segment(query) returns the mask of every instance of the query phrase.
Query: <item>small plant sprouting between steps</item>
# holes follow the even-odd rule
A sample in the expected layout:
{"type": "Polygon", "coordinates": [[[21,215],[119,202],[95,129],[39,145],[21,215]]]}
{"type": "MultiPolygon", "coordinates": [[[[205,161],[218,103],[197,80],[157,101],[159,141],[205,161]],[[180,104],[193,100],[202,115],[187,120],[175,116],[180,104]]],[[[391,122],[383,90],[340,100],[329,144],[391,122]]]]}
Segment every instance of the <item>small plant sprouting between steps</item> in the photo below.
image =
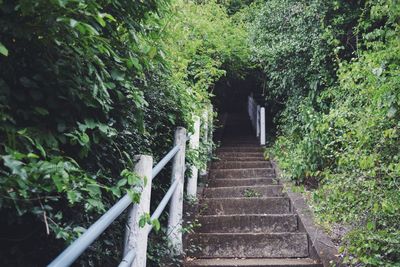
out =
{"type": "Polygon", "coordinates": [[[263,195],[259,192],[258,192],[254,189],[245,189],[243,192],[243,196],[247,198],[251,198],[260,197],[263,195]]]}

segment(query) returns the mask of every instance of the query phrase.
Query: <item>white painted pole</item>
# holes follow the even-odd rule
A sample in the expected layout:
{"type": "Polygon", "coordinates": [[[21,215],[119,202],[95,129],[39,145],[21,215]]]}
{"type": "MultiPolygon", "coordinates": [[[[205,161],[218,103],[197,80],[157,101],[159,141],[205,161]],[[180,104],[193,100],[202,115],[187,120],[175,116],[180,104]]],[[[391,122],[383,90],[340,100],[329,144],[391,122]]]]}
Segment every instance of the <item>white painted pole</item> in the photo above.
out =
{"type": "Polygon", "coordinates": [[[261,106],[257,105],[256,112],[256,136],[259,137],[260,135],[260,107],[261,106]]]}
{"type": "MultiPolygon", "coordinates": [[[[192,198],[196,198],[197,190],[198,170],[197,166],[192,165],[191,168],[191,175],[188,180],[187,183],[187,195],[192,198]]],[[[194,132],[190,137],[189,143],[190,149],[194,150],[198,150],[199,146],[200,128],[200,119],[198,116],[194,116],[194,132]]]]}
{"type": "MultiPolygon", "coordinates": [[[[213,110],[213,105],[211,104],[210,103],[209,108],[210,116],[208,116],[209,121],[208,134],[208,140],[213,141],[213,130],[212,132],[214,121],[213,122],[214,117],[213,110]]],[[[210,145],[209,149],[208,153],[210,158],[212,154],[212,148],[210,145]]]]}
{"type": "Polygon", "coordinates": [[[146,177],[147,183],[145,184],[141,194],[140,203],[130,206],[128,213],[128,218],[126,226],[124,248],[124,256],[131,250],[136,250],[136,258],[130,267],[146,267],[147,249],[148,234],[145,227],[140,228],[138,223],[142,215],[150,212],[151,186],[152,170],[153,160],[151,156],[139,155],[135,157],[136,163],[134,171],[141,177],[146,177]]]}
{"type": "Polygon", "coordinates": [[[178,127],[175,133],[174,145],[180,145],[180,149],[175,156],[173,160],[172,173],[171,178],[172,184],[175,180],[179,180],[179,183],[176,188],[172,196],[170,203],[169,215],[168,222],[168,231],[171,247],[172,245],[172,250],[175,255],[179,255],[183,253],[182,234],[181,230],[182,226],[183,204],[184,175],[185,169],[185,153],[186,133],[186,129],[182,127],[178,127]]]}
{"type": "Polygon", "coordinates": [[[263,107],[261,107],[260,112],[260,131],[261,129],[260,134],[260,143],[261,145],[265,145],[266,141],[265,124],[265,108],[263,107]]]}
{"type": "MultiPolygon", "coordinates": [[[[204,140],[206,144],[208,140],[208,122],[209,124],[208,115],[208,109],[207,109],[203,112],[202,116],[203,126],[204,133],[203,140],[204,140]]],[[[203,167],[200,171],[200,175],[205,175],[207,174],[207,170],[206,167],[203,167]]]]}

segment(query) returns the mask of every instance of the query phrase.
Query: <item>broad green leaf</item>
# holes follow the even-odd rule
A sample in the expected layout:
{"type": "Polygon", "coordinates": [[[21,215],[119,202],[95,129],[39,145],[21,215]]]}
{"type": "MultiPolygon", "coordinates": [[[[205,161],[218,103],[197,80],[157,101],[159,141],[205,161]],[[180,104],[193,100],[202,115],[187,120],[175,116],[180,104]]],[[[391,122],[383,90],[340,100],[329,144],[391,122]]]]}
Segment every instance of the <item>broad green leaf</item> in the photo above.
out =
{"type": "Polygon", "coordinates": [[[160,223],[158,219],[153,219],[151,223],[154,228],[154,230],[158,232],[159,231],[161,227],[160,228],[160,223]]]}
{"type": "Polygon", "coordinates": [[[128,181],[126,180],[128,179],[124,178],[120,180],[117,184],[118,187],[121,187],[126,185],[128,181]]]}
{"type": "Polygon", "coordinates": [[[3,162],[4,160],[4,165],[10,169],[12,173],[18,176],[22,179],[26,180],[28,177],[27,173],[23,166],[24,166],[24,163],[20,161],[16,160],[9,155],[5,155],[7,156],[2,156],[3,162]]]}
{"type": "Polygon", "coordinates": [[[0,41],[0,54],[5,55],[3,56],[8,56],[8,50],[0,41]]]}

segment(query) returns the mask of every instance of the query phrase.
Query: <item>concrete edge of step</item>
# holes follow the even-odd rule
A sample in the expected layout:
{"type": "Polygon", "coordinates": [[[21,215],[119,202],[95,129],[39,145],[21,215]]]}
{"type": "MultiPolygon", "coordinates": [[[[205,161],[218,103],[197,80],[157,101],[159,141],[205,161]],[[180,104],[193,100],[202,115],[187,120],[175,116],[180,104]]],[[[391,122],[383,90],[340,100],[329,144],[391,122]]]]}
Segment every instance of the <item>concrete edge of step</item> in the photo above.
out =
{"type": "Polygon", "coordinates": [[[281,172],[278,165],[274,160],[270,160],[274,169],[276,174],[276,178],[280,180],[287,192],[286,192],[290,200],[293,210],[298,217],[299,221],[299,227],[303,229],[307,234],[309,238],[310,258],[316,259],[320,260],[324,267],[329,267],[333,266],[340,267],[347,265],[342,264],[339,256],[338,247],[334,245],[331,238],[327,235],[323,229],[315,223],[314,215],[310,207],[309,207],[301,193],[291,191],[291,185],[283,180],[281,177],[281,172]]]}
{"type": "Polygon", "coordinates": [[[212,259],[202,258],[198,259],[196,258],[192,258],[188,261],[185,262],[184,266],[217,267],[217,266],[224,267],[238,266],[249,267],[263,267],[267,266],[272,267],[291,267],[289,266],[298,267],[298,266],[305,267],[316,267],[321,265],[313,260],[308,258],[295,258],[291,259],[271,258],[220,258],[212,259]]]}

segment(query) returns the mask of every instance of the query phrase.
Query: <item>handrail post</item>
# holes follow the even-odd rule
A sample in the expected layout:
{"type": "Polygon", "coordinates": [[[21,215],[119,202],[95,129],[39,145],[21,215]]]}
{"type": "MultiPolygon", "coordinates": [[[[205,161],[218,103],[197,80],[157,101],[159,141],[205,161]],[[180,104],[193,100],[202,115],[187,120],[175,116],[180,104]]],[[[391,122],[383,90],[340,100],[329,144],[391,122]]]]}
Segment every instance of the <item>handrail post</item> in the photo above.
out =
{"type": "Polygon", "coordinates": [[[265,145],[266,141],[265,124],[265,108],[263,107],[261,107],[260,112],[260,143],[261,145],[265,145]]]}
{"type": "Polygon", "coordinates": [[[260,124],[260,107],[261,106],[257,105],[256,112],[256,136],[259,137],[260,135],[260,127],[261,129],[260,124]]]}
{"type": "MultiPolygon", "coordinates": [[[[209,108],[210,116],[208,116],[209,122],[210,128],[209,126],[208,133],[208,138],[210,141],[211,144],[213,140],[213,130],[212,126],[214,125],[214,111],[212,103],[211,105],[210,103],[209,108]]],[[[212,154],[212,146],[209,146],[208,157],[209,158],[211,158],[212,154]]]]}
{"type": "Polygon", "coordinates": [[[168,224],[168,232],[172,250],[175,255],[179,255],[183,253],[182,234],[181,230],[182,226],[183,204],[184,173],[185,171],[185,153],[186,133],[186,129],[182,127],[178,127],[175,132],[174,145],[180,145],[180,149],[175,156],[173,160],[172,173],[171,178],[172,184],[175,180],[179,180],[179,183],[171,198],[169,213],[168,224]]]}
{"type": "MultiPolygon", "coordinates": [[[[209,119],[209,112],[207,108],[206,108],[203,113],[202,116],[203,126],[204,132],[203,139],[206,144],[208,141],[208,137],[209,125],[208,127],[209,119]]],[[[200,175],[205,175],[207,174],[207,170],[206,167],[202,167],[200,171],[200,175]]],[[[209,152],[208,150],[207,153],[209,152]]]]}
{"type": "Polygon", "coordinates": [[[144,186],[141,195],[139,204],[131,205],[128,212],[128,217],[126,225],[124,248],[124,257],[130,250],[134,249],[136,253],[136,257],[131,266],[132,267],[146,267],[147,249],[148,235],[145,227],[141,228],[139,226],[139,220],[142,215],[150,212],[150,207],[152,175],[152,170],[153,160],[151,156],[143,155],[138,155],[134,157],[137,162],[135,166],[135,173],[144,178],[145,177],[147,181],[144,186]]]}
{"type": "MultiPolygon", "coordinates": [[[[196,198],[197,190],[198,170],[198,169],[195,165],[191,165],[191,175],[188,180],[187,183],[187,195],[192,198],[196,198]]],[[[200,128],[200,118],[196,115],[194,118],[194,131],[192,135],[190,137],[189,143],[190,149],[197,150],[198,150],[199,146],[200,128]]]]}

